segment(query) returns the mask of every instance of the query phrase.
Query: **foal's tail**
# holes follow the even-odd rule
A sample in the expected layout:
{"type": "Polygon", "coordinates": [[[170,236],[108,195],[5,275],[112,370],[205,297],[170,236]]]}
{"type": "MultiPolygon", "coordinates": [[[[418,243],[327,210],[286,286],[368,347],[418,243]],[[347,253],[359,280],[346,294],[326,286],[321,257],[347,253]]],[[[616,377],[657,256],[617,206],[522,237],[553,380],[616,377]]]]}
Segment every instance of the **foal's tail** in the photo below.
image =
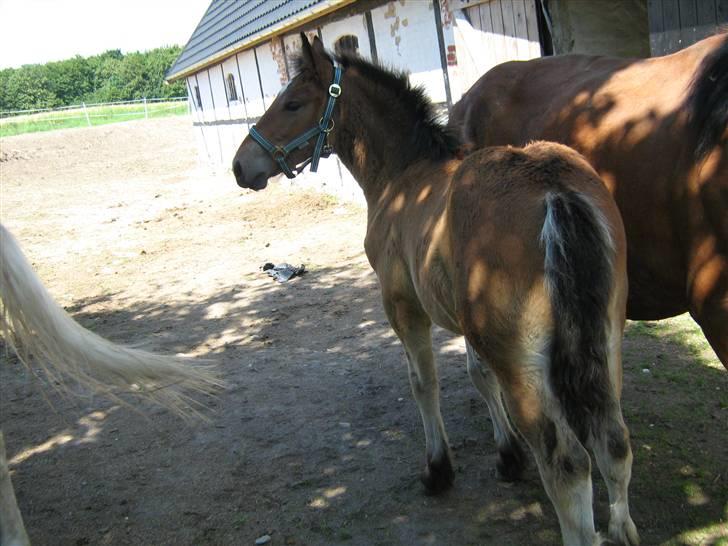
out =
{"type": "Polygon", "coordinates": [[[703,60],[692,83],[687,103],[691,128],[696,138],[696,145],[695,154],[697,159],[701,159],[707,152],[720,143],[728,125],[728,34],[725,34],[720,46],[703,60]]]}
{"type": "Polygon", "coordinates": [[[115,386],[131,390],[181,414],[195,413],[196,401],[183,393],[185,389],[208,392],[220,386],[209,369],[189,366],[189,361],[178,357],[164,356],[115,344],[89,331],[77,323],[54,301],[25,257],[15,239],[5,227],[0,224],[0,332],[24,364],[30,368],[30,357],[45,370],[50,378],[63,384],[71,379],[94,391],[113,396],[108,387],[115,386]]]}
{"type": "Polygon", "coordinates": [[[546,215],[540,238],[545,251],[545,278],[553,309],[554,331],[550,349],[550,382],[568,421],[579,437],[584,440],[604,413],[610,401],[610,381],[608,363],[608,308],[613,282],[614,244],[603,213],[577,192],[566,190],[547,194],[545,199],[546,215]]]}

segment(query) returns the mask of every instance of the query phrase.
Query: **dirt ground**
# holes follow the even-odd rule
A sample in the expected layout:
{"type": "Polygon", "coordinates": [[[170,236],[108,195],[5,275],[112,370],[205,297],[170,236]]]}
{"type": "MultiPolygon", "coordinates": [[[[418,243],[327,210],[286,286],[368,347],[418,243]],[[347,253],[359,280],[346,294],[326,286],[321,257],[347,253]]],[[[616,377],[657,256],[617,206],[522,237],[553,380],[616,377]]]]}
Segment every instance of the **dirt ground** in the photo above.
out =
{"type": "MultiPolygon", "coordinates": [[[[5,432],[17,496],[34,545],[183,545],[250,544],[269,534],[273,545],[355,545],[426,544],[559,545],[558,523],[532,462],[522,483],[508,484],[496,480],[493,432],[486,407],[467,378],[462,341],[438,330],[436,336],[442,387],[443,415],[457,459],[456,487],[442,497],[426,497],[418,480],[424,457],[424,434],[409,388],[402,350],[384,318],[377,284],[363,254],[364,210],[278,184],[257,195],[238,189],[231,175],[209,176],[197,162],[189,119],[172,118],[12,137],[1,141],[1,215],[56,298],[85,326],[117,342],[147,342],[151,349],[206,357],[217,363],[228,387],[215,398],[207,398],[209,422],[186,423],[163,410],[131,398],[135,411],[98,398],[61,396],[5,353],[0,358],[0,424],[5,432]],[[306,264],[306,275],[280,285],[259,270],[264,262],[306,264]]],[[[645,544],[728,544],[728,376],[688,317],[666,322],[630,324],[626,337],[624,408],[635,455],[631,493],[632,513],[645,544]]],[[[597,527],[605,530],[609,511],[604,483],[594,474],[597,527]]]]}

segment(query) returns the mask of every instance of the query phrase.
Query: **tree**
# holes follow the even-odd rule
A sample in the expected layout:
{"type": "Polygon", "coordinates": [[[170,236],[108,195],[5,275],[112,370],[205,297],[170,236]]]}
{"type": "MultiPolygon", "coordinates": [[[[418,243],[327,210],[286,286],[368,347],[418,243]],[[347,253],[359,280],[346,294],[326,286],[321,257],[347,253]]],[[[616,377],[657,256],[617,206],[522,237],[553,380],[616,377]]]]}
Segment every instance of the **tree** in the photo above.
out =
{"type": "Polygon", "coordinates": [[[43,65],[26,65],[12,72],[5,85],[4,91],[8,99],[10,108],[20,110],[43,108],[52,108],[61,104],[58,99],[50,88],[50,83],[43,65]]]}
{"type": "Polygon", "coordinates": [[[162,98],[185,95],[185,85],[180,82],[170,85],[164,84],[164,75],[182,50],[179,46],[170,46],[143,52],[136,52],[123,55],[120,50],[112,50],[86,58],[79,56],[43,65],[30,65],[15,69],[0,70],[0,110],[11,110],[43,108],[65,105],[76,105],[82,102],[105,102],[146,98],[162,98]]]}

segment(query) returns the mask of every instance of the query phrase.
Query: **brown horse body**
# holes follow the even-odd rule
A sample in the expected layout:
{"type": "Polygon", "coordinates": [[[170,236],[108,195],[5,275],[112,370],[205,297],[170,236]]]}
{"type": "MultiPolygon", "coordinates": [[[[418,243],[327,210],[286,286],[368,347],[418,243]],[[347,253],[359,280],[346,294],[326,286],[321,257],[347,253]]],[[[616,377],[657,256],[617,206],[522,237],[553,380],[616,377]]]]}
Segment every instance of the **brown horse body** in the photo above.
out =
{"type": "MultiPolygon", "coordinates": [[[[432,323],[466,336],[469,375],[487,402],[492,416],[503,469],[517,473],[524,459],[503,403],[533,451],[547,491],[557,511],[565,545],[598,544],[593,523],[590,448],[607,483],[611,504],[610,537],[622,543],[637,544],[637,533],[629,513],[627,492],[632,458],[627,431],[620,412],[621,370],[620,352],[627,294],[625,236],[617,207],[592,168],[578,154],[562,145],[540,142],[522,149],[501,147],[479,151],[462,161],[456,160],[457,144],[431,116],[430,105],[420,91],[411,89],[405,76],[395,75],[357,58],[343,57],[344,75],[329,137],[338,154],[360,184],[368,202],[367,255],[379,279],[386,315],[406,349],[412,389],[425,428],[427,465],[422,481],[434,492],[450,486],[454,476],[450,451],[439,407],[439,387],[431,340],[432,323]]],[[[262,117],[256,128],[272,144],[281,147],[319,120],[333,72],[332,61],[316,38],[312,48],[303,36],[304,50],[300,71],[262,117]]],[[[282,171],[279,165],[259,143],[248,136],[239,147],[233,167],[239,186],[263,189],[268,178],[282,171]]],[[[299,163],[311,154],[312,143],[291,154],[290,161],[299,163]]]]}
{"type": "Polygon", "coordinates": [[[722,362],[728,367],[728,120],[728,35],[713,36],[671,56],[640,60],[572,55],[506,63],[487,72],[453,108],[449,126],[459,130],[468,149],[499,145],[521,146],[535,139],[564,143],[584,155],[612,193],[623,217],[628,243],[628,267],[630,290],[627,308],[628,319],[662,319],[690,310],[722,362]]]}

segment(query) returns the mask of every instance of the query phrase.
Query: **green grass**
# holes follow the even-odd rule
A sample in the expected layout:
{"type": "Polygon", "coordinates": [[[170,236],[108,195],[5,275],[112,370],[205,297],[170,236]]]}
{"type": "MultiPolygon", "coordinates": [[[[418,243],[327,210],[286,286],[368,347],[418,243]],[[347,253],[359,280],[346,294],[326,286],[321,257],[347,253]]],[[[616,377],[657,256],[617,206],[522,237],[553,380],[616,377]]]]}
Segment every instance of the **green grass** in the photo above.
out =
{"type": "Polygon", "coordinates": [[[146,117],[144,105],[140,103],[91,107],[87,108],[88,120],[82,108],[70,110],[48,112],[0,119],[0,137],[16,136],[20,134],[78,127],[87,127],[89,123],[93,126],[137,119],[152,118],[186,114],[188,110],[187,101],[173,102],[148,103],[146,117]]]}
{"type": "Polygon", "coordinates": [[[628,338],[634,338],[640,336],[647,336],[655,340],[676,344],[682,347],[687,354],[701,364],[718,369],[723,369],[721,365],[704,336],[700,328],[687,313],[670,319],[659,321],[628,321],[625,333],[628,338]]]}

